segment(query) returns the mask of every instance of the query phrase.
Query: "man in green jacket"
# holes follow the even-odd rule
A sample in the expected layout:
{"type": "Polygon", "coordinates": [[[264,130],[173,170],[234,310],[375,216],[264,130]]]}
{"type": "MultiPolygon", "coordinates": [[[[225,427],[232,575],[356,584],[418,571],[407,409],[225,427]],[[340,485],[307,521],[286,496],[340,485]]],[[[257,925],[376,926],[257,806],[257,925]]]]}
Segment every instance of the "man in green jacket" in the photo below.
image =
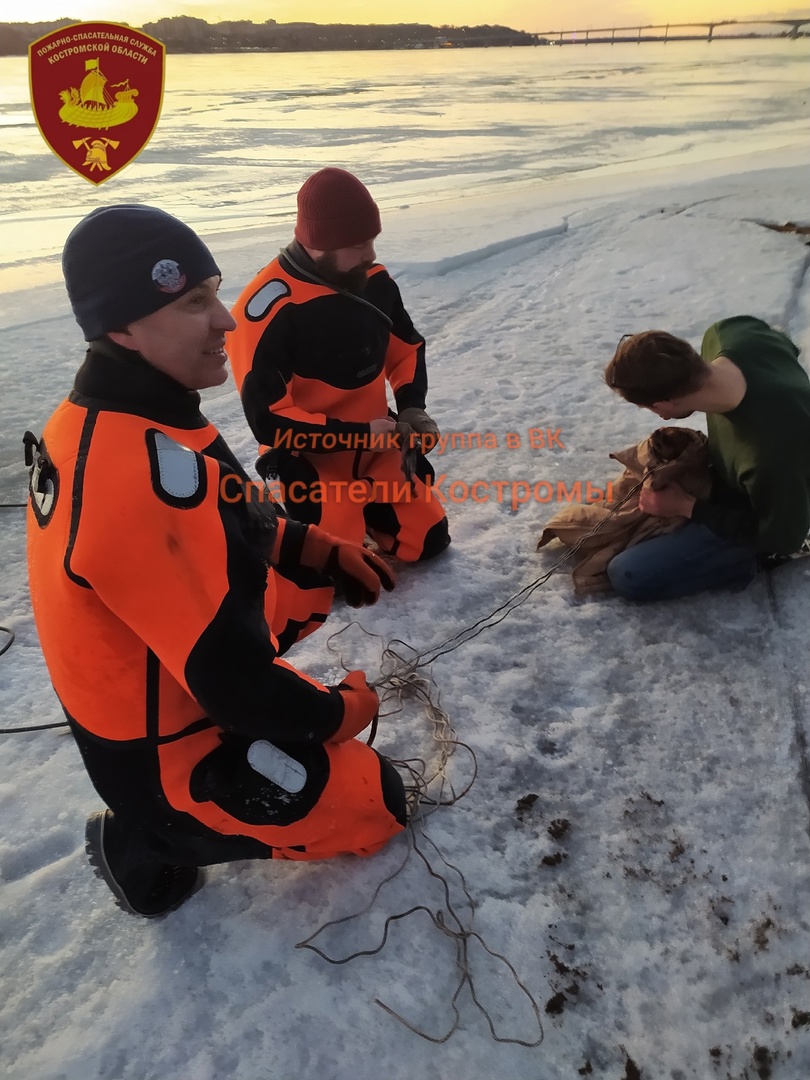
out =
{"type": "Polygon", "coordinates": [[[718,321],[705,332],[700,355],[686,342],[663,331],[648,331],[623,338],[605,372],[606,383],[624,399],[667,420],[686,418],[696,411],[707,413],[708,444],[713,486],[708,500],[697,500],[673,483],[657,491],[642,489],[640,508],[649,515],[688,518],[682,529],[626,549],[609,563],[608,574],[616,591],[629,599],[668,599],[718,587],[745,588],[753,579],[759,566],[771,556],[788,556],[800,550],[810,529],[810,380],[798,360],[799,349],[785,334],[752,316],[738,316],[718,321]]]}

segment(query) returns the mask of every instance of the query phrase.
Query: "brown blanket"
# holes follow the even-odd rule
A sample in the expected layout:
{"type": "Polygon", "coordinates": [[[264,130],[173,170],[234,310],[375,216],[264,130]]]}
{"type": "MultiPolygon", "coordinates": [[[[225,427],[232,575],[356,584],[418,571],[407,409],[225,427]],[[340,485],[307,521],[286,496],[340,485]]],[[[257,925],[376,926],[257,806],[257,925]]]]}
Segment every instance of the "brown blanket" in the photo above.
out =
{"type": "Polygon", "coordinates": [[[685,524],[685,517],[665,518],[650,516],[639,509],[639,489],[611,517],[611,512],[642,479],[656,491],[674,480],[689,494],[701,499],[709,497],[710,483],[706,435],[688,428],[663,427],[637,445],[609,455],[625,467],[625,471],[613,484],[613,500],[565,506],[544,528],[537,546],[541,548],[556,538],[567,546],[573,546],[584,537],[588,537],[578,551],[579,560],[575,565],[572,575],[575,595],[584,596],[612,590],[605,569],[611,559],[625,549],[644,540],[673,531],[685,524]],[[603,523],[594,536],[587,536],[599,523],[603,523]]]}

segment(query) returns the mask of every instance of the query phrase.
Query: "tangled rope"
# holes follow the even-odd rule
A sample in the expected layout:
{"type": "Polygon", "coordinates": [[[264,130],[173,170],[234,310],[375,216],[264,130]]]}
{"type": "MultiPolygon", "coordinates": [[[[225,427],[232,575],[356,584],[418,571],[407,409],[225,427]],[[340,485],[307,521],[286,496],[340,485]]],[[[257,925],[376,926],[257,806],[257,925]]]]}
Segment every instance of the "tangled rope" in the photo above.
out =
{"type": "MultiPolygon", "coordinates": [[[[370,685],[379,692],[382,718],[402,712],[405,699],[415,699],[423,708],[432,727],[434,754],[430,761],[419,758],[391,761],[409,777],[405,785],[409,809],[406,855],[398,867],[380,882],[367,905],[358,912],[324,923],[309,936],[296,944],[296,948],[311,950],[331,964],[342,965],[361,957],[379,954],[385,947],[392,926],[418,913],[426,915],[437,932],[454,940],[458,980],[449,1002],[454,1018],[448,1032],[438,1036],[421,1029],[376,997],[373,1002],[415,1034],[432,1043],[446,1043],[460,1026],[459,999],[466,985],[476,1008],[483,1014],[494,1041],[534,1048],[542,1043],[544,1036],[539,1005],[507,958],[489,947],[480,933],[473,928],[475,906],[462,871],[448,861],[424,830],[425,819],[439,807],[453,805],[470,791],[479,771],[474,749],[457,738],[448,713],[440,705],[440,693],[435,681],[422,670],[507,618],[572,557],[642,486],[643,479],[617,503],[606,517],[569,549],[540,577],[518,590],[493,612],[434,646],[420,652],[397,638],[382,647],[379,678],[370,685]],[[420,858],[429,875],[443,884],[444,906],[435,911],[422,903],[386,917],[378,946],[335,957],[313,943],[329,929],[359,919],[371,911],[385,885],[402,875],[413,853],[420,858]],[[473,978],[470,948],[472,941],[507,968],[521,994],[527,998],[537,1024],[538,1036],[532,1040],[499,1035],[488,1010],[481,1000],[473,978]],[[468,752],[472,761],[472,775],[458,792],[447,774],[448,762],[459,746],[468,752]],[[452,900],[450,879],[432,864],[421,843],[429,847],[443,866],[457,876],[469,913],[465,921],[452,900]]],[[[381,639],[353,621],[332,635],[326,643],[330,651],[339,652],[334,642],[353,625],[370,638],[381,639]]],[[[341,667],[348,669],[341,656],[341,667]]]]}
{"type": "MultiPolygon", "coordinates": [[[[393,685],[388,679],[395,679],[399,682],[405,681],[411,673],[429,665],[439,658],[456,650],[462,645],[503,621],[518,608],[524,604],[534,592],[548,581],[552,575],[581,550],[582,546],[600,531],[619,509],[638,492],[649,477],[662,466],[658,465],[646,471],[644,477],[626,493],[624,497],[612,507],[606,516],[561,555],[543,575],[524,586],[488,615],[483,617],[471,626],[463,629],[439,644],[420,653],[413,649],[414,659],[403,666],[401,670],[393,672],[372,684],[375,688],[393,685]]],[[[399,642],[410,649],[406,643],[399,642]]]]}
{"type": "MultiPolygon", "coordinates": [[[[457,738],[448,714],[440,705],[438,689],[432,679],[408,669],[404,677],[400,670],[411,665],[389,645],[384,648],[382,668],[391,667],[377,684],[383,689],[381,704],[394,703],[396,707],[384,715],[390,716],[402,711],[404,698],[415,698],[424,708],[432,725],[432,740],[438,751],[430,762],[423,759],[392,760],[410,779],[405,785],[409,810],[405,855],[395,870],[380,881],[366,906],[357,912],[325,923],[295,946],[299,949],[309,949],[332,965],[341,965],[364,956],[378,955],[385,947],[392,926],[419,913],[427,916],[431,925],[455,944],[455,964],[458,980],[450,1000],[453,1021],[445,1034],[435,1035],[421,1029],[377,997],[373,1002],[413,1033],[430,1042],[440,1044],[448,1041],[462,1023],[458,1002],[466,985],[475,1006],[484,1016],[494,1041],[530,1047],[540,1046],[544,1037],[539,1005],[507,958],[489,947],[482,936],[473,926],[475,906],[462,871],[447,860],[438,847],[424,832],[425,820],[440,806],[450,806],[465,796],[474,784],[477,774],[477,758],[472,748],[457,738]],[[342,957],[332,956],[313,942],[331,928],[356,920],[371,911],[384,887],[402,874],[414,854],[418,857],[430,876],[441,883],[445,903],[434,910],[423,903],[386,917],[379,942],[374,948],[358,950],[342,957]],[[532,1040],[502,1036],[496,1030],[490,1013],[481,1000],[473,977],[470,947],[475,941],[485,953],[506,967],[520,991],[527,999],[536,1020],[539,1036],[532,1040]],[[448,761],[460,746],[468,752],[472,762],[472,774],[460,791],[456,791],[447,772],[448,761]],[[464,916],[453,901],[450,879],[433,865],[422,845],[431,848],[440,864],[457,877],[468,914],[464,916]]],[[[327,645],[334,651],[333,640],[357,623],[350,623],[331,637],[327,645]]],[[[364,634],[375,637],[363,628],[359,627],[364,634]]]]}
{"type": "Polygon", "coordinates": [[[324,924],[308,937],[295,945],[296,949],[309,949],[331,964],[342,965],[363,956],[378,955],[386,946],[391,926],[418,913],[426,914],[434,928],[455,942],[455,959],[458,981],[450,1000],[453,1020],[449,1029],[442,1035],[433,1035],[419,1028],[377,997],[373,1000],[378,1006],[413,1033],[430,1042],[440,1044],[447,1042],[461,1025],[461,1015],[457,1003],[466,985],[475,1005],[484,1017],[494,1041],[532,1048],[540,1045],[545,1037],[538,1002],[520,979],[515,968],[507,958],[489,947],[473,926],[475,906],[461,871],[444,857],[437,845],[424,834],[420,820],[410,822],[407,830],[408,844],[404,858],[396,869],[379,883],[368,903],[362,910],[324,924]],[[385,917],[380,943],[374,948],[359,950],[342,957],[331,956],[312,942],[330,928],[355,920],[370,912],[384,886],[400,875],[414,852],[420,858],[429,875],[442,883],[445,907],[434,910],[423,904],[415,905],[405,911],[385,917]],[[506,967],[520,991],[528,1001],[535,1018],[539,1034],[537,1038],[530,1040],[500,1035],[496,1030],[491,1015],[481,1000],[475,986],[469,950],[471,942],[477,942],[486,953],[506,967]],[[419,838],[431,847],[442,864],[457,875],[470,913],[465,921],[453,905],[449,879],[435,868],[419,844],[419,838]]]}

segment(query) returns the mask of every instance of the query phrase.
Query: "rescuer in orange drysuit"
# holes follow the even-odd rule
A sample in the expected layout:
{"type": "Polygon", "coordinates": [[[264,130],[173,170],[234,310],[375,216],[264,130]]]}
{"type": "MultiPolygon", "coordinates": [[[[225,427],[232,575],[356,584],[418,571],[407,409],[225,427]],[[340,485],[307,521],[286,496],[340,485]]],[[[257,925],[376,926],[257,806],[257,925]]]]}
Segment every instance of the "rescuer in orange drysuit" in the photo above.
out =
{"type": "Polygon", "coordinates": [[[406,561],[430,559],[445,549],[451,540],[440,495],[432,493],[433,470],[424,453],[435,445],[440,432],[425,410],[427,383],[423,337],[415,330],[396,285],[383,266],[375,264],[374,240],[381,230],[379,211],[366,187],[352,173],[328,167],[310,176],[299,191],[295,240],[248,285],[232,309],[237,328],[228,335],[228,352],[247,418],[262,452],[258,467],[263,476],[278,477],[287,513],[301,521],[318,524],[338,536],[360,543],[368,533],[384,552],[406,561]],[[393,391],[397,412],[388,409],[386,381],[393,391]]]}
{"type": "Polygon", "coordinates": [[[30,463],[29,572],[35,619],[49,672],[94,786],[109,808],[88,818],[86,837],[89,858],[125,910],[150,918],[180,905],[201,883],[201,865],[250,858],[315,859],[343,853],[371,854],[405,826],[404,786],[393,765],[355,737],[377,717],[378,699],[360,671],[350,672],[340,685],[327,688],[279,658],[284,649],[325,620],[336,582],[356,606],[375,602],[381,586],[394,587],[384,562],[370,552],[283,517],[248,477],[215,427],[201,414],[198,390],[226,381],[225,334],[234,321],[216,295],[221,275],[209,251],[192,230],[163,211],[143,206],[115,206],[97,209],[76,226],[64,246],[63,267],[72,308],[90,346],[71,393],[48,421],[41,440],[27,436],[30,463]]]}

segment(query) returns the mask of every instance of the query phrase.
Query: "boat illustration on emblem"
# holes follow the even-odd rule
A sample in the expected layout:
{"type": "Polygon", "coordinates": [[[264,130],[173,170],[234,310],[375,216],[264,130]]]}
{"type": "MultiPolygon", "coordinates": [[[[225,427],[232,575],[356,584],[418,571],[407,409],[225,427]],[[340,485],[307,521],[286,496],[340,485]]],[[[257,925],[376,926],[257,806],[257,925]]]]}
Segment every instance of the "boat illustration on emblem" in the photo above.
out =
{"type": "Polygon", "coordinates": [[[58,115],[62,121],[73,126],[86,128],[105,129],[125,123],[133,118],[138,112],[138,106],[133,99],[138,96],[138,90],[130,87],[129,79],[107,86],[108,81],[100,69],[98,58],[85,60],[86,73],[79,89],[72,87],[68,90],[62,90],[59,95],[63,103],[58,115]],[[114,95],[109,91],[117,91],[114,95]]]}

